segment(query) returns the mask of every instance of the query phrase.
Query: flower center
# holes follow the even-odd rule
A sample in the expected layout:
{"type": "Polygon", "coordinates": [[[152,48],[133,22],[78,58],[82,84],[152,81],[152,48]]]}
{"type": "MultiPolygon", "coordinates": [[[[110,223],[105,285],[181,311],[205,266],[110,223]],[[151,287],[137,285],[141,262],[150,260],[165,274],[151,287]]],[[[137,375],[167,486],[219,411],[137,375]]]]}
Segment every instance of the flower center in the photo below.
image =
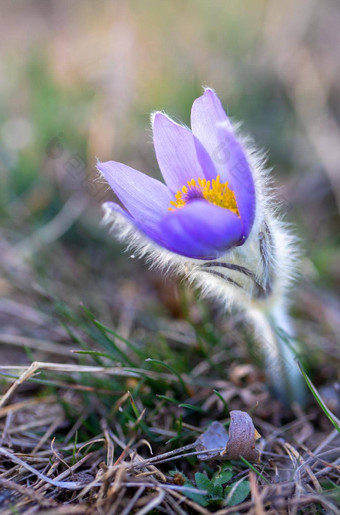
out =
{"type": "Polygon", "coordinates": [[[182,208],[189,202],[196,199],[204,199],[217,206],[228,209],[232,211],[240,217],[234,193],[228,186],[228,182],[220,183],[220,176],[217,176],[216,179],[211,180],[202,179],[198,178],[197,181],[193,178],[177,192],[175,196],[175,201],[170,202],[171,206],[169,210],[173,211],[177,208],[182,208]]]}

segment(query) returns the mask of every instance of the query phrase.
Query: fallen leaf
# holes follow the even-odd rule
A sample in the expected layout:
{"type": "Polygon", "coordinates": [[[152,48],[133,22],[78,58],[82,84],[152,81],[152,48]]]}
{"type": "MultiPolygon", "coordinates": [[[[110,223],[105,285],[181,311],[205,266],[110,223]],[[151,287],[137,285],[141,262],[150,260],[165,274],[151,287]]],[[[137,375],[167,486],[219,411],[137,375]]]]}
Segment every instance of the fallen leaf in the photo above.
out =
{"type": "Polygon", "coordinates": [[[230,412],[231,420],[229,430],[229,441],[228,441],[225,449],[222,454],[226,459],[231,460],[239,459],[241,456],[251,462],[258,462],[260,455],[255,446],[255,441],[258,437],[259,433],[255,429],[253,422],[250,416],[246,412],[235,410],[230,412]]]}
{"type": "Polygon", "coordinates": [[[226,446],[228,439],[229,439],[228,434],[224,426],[218,421],[214,421],[204,433],[197,439],[196,444],[196,451],[207,451],[207,453],[203,453],[197,456],[201,460],[220,459],[221,453],[226,446]]]}
{"type": "Polygon", "coordinates": [[[220,422],[214,421],[204,433],[197,439],[195,447],[197,451],[207,451],[198,455],[198,458],[203,461],[214,459],[222,461],[227,460],[236,460],[242,457],[251,462],[259,462],[260,452],[255,448],[255,442],[260,436],[256,429],[250,416],[245,412],[237,410],[230,411],[231,420],[229,430],[229,435],[224,427],[220,422]]]}

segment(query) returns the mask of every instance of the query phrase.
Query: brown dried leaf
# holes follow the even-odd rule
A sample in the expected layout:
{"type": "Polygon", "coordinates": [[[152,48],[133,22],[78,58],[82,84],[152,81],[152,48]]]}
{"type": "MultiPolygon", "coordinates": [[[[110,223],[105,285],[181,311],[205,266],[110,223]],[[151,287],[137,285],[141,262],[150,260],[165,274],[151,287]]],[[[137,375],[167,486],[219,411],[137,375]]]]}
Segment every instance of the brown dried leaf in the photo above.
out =
{"type": "Polygon", "coordinates": [[[226,430],[224,426],[218,421],[214,421],[204,433],[197,439],[196,444],[196,451],[207,451],[207,453],[200,454],[198,457],[201,460],[217,459],[221,459],[221,450],[225,448],[229,438],[226,430]]]}
{"type": "Polygon", "coordinates": [[[241,456],[251,462],[258,462],[260,455],[255,446],[255,442],[259,435],[255,428],[251,417],[245,412],[237,410],[230,411],[231,421],[229,431],[229,440],[224,451],[223,451],[222,455],[225,459],[232,460],[239,459],[241,456]]]}
{"type": "Polygon", "coordinates": [[[250,416],[245,412],[234,410],[230,412],[231,421],[228,435],[223,425],[219,422],[215,421],[209,427],[196,441],[196,451],[207,451],[197,456],[202,461],[213,459],[218,460],[233,460],[240,459],[241,456],[247,460],[253,462],[258,462],[260,454],[255,446],[255,442],[260,436],[256,430],[250,416]]]}

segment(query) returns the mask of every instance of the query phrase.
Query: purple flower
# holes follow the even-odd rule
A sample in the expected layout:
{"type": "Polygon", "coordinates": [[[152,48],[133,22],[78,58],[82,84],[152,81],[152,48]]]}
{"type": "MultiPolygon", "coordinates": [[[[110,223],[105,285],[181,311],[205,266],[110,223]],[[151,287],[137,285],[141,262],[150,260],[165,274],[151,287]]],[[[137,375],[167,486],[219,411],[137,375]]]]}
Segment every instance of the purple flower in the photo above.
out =
{"type": "Polygon", "coordinates": [[[211,89],[206,89],[203,95],[194,101],[191,113],[191,123],[192,131],[176,123],[161,112],[156,112],[153,116],[153,133],[156,156],[166,185],[136,170],[117,162],[98,163],[99,170],[124,206],[125,210],[113,202],[106,203],[107,208],[124,216],[141,232],[158,245],[183,256],[198,259],[215,259],[233,247],[242,245],[246,240],[252,228],[255,215],[255,191],[252,173],[243,148],[236,135],[219,99],[211,89]]]}

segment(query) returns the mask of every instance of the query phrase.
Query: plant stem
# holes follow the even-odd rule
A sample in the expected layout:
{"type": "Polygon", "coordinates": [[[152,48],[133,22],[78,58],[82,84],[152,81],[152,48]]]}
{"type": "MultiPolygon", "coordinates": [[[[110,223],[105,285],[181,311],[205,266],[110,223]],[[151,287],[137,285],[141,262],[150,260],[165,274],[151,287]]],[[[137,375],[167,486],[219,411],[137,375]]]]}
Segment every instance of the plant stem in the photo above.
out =
{"type": "Polygon", "coordinates": [[[262,357],[265,368],[266,377],[269,385],[276,397],[280,399],[286,406],[290,406],[293,402],[297,402],[303,405],[305,401],[307,389],[302,375],[296,361],[297,354],[296,343],[290,318],[283,303],[277,303],[275,304],[251,307],[248,313],[255,327],[256,333],[262,348],[262,357]]]}

